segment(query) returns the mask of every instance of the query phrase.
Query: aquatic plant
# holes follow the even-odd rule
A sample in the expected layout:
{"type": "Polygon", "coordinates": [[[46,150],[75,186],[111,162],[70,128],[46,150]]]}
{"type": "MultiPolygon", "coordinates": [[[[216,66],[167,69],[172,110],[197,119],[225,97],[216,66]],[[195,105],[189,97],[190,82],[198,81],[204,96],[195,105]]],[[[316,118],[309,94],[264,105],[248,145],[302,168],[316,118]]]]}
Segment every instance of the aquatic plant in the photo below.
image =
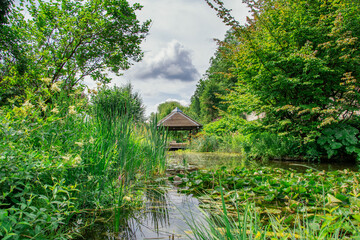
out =
{"type": "MultiPolygon", "coordinates": [[[[356,229],[360,219],[360,191],[358,180],[360,176],[359,172],[352,172],[347,170],[331,172],[308,170],[304,173],[299,173],[293,170],[264,168],[252,169],[239,168],[232,170],[220,169],[212,171],[198,171],[190,173],[183,180],[183,186],[188,187],[180,191],[198,195],[203,202],[202,208],[208,210],[217,217],[207,220],[208,224],[219,227],[219,221],[221,222],[220,226],[233,229],[241,224],[246,217],[248,205],[252,205],[252,213],[256,212],[261,222],[255,227],[260,230],[259,237],[264,239],[268,236],[269,232],[285,234],[278,238],[293,238],[297,235],[304,239],[325,239],[332,238],[343,239],[344,237],[359,236],[360,232],[356,229]]],[[[204,239],[204,230],[194,229],[194,232],[199,231],[200,239],[204,239]]],[[[249,234],[256,236],[257,232],[250,231],[249,234]]],[[[219,237],[215,237],[207,239],[226,239],[219,237]]],[[[249,228],[240,230],[249,232],[249,228]]],[[[246,239],[244,238],[234,237],[234,239],[246,239]]],[[[228,229],[225,234],[229,234],[228,229]]]]}
{"type": "Polygon", "coordinates": [[[165,145],[166,135],[156,135],[162,132],[156,128],[134,122],[130,115],[108,122],[104,115],[91,116],[81,104],[75,99],[63,99],[58,101],[54,99],[52,104],[47,105],[45,113],[41,106],[37,106],[30,101],[24,106],[5,109],[1,109],[0,120],[0,186],[2,190],[0,216],[0,237],[4,239],[22,239],[26,238],[47,239],[67,239],[80,234],[82,230],[94,222],[101,213],[102,209],[117,209],[130,208],[139,203],[128,200],[137,181],[155,174],[161,174],[165,168],[165,145]]]}

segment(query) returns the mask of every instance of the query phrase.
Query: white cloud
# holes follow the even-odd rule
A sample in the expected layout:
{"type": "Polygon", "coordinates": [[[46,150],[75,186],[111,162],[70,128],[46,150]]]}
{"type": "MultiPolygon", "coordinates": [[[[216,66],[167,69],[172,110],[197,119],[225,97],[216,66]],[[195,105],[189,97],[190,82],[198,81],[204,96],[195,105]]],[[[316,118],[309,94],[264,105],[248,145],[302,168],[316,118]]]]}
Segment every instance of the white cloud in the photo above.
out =
{"type": "MultiPolygon", "coordinates": [[[[152,25],[149,34],[143,43],[142,48],[144,52],[144,57],[142,62],[137,63],[121,77],[114,77],[113,83],[120,85],[130,81],[134,87],[142,96],[147,109],[146,115],[156,111],[156,105],[169,99],[177,99],[189,102],[196,88],[197,81],[205,72],[209,66],[209,60],[214,54],[217,48],[214,38],[223,39],[228,27],[216,16],[216,12],[209,7],[204,0],[178,0],[174,1],[166,0],[129,0],[130,3],[138,2],[145,7],[136,13],[140,21],[152,19],[152,25]],[[197,77],[194,77],[197,70],[197,77]],[[186,72],[188,77],[184,77],[186,72]]],[[[240,22],[244,22],[249,12],[241,0],[223,0],[226,8],[233,9],[233,14],[240,22]]]]}
{"type": "Polygon", "coordinates": [[[130,71],[130,75],[132,73],[135,78],[141,79],[145,79],[162,78],[170,80],[178,80],[186,82],[191,81],[197,80],[200,75],[195,67],[192,62],[191,51],[185,48],[179,41],[173,40],[164,48],[160,50],[158,54],[154,56],[148,55],[145,57],[142,63],[134,67],[135,68],[130,71]]]}

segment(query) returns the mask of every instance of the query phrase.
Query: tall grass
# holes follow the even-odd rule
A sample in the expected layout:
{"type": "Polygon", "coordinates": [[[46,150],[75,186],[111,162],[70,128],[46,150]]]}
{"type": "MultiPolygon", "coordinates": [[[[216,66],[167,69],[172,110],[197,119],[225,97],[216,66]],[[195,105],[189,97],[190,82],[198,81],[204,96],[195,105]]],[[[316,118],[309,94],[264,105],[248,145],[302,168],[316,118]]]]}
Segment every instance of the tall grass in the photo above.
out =
{"type": "Polygon", "coordinates": [[[195,151],[200,152],[214,152],[218,150],[219,148],[219,138],[215,137],[217,136],[202,135],[198,135],[196,138],[192,139],[190,148],[195,151]]]}
{"type": "MultiPolygon", "coordinates": [[[[321,211],[317,213],[309,214],[309,218],[304,214],[296,213],[292,224],[286,223],[287,219],[285,216],[281,217],[269,214],[261,214],[256,207],[255,203],[248,202],[236,203],[235,206],[236,210],[231,213],[226,209],[225,204],[217,204],[214,202],[214,206],[219,206],[217,210],[209,212],[203,211],[205,217],[205,221],[200,221],[194,218],[187,218],[187,223],[191,230],[187,234],[190,239],[203,240],[226,240],[265,239],[294,239],[309,239],[313,240],[324,239],[358,239],[360,235],[358,227],[347,220],[352,216],[347,213],[336,215],[323,214],[321,211]]],[[[223,194],[221,200],[224,202],[223,194]]]]}
{"type": "Polygon", "coordinates": [[[157,129],[154,123],[147,125],[135,120],[128,114],[110,119],[100,112],[85,112],[82,106],[67,102],[67,104],[48,105],[46,113],[34,104],[8,109],[2,109],[0,116],[0,187],[2,191],[0,198],[0,238],[5,239],[68,239],[76,235],[80,235],[82,230],[92,223],[102,209],[113,209],[119,212],[133,203],[129,200],[134,186],[137,182],[154,174],[162,174],[165,168],[165,158],[166,134],[157,129]],[[93,217],[89,218],[89,212],[93,217]]]}
{"type": "Polygon", "coordinates": [[[299,147],[300,145],[298,140],[290,136],[279,136],[276,134],[267,132],[259,133],[244,134],[237,132],[235,133],[227,133],[219,136],[204,134],[199,134],[192,142],[191,149],[198,152],[211,152],[218,151],[225,152],[242,153],[245,157],[250,158],[273,159],[279,159],[291,157],[296,157],[300,151],[299,147]]]}

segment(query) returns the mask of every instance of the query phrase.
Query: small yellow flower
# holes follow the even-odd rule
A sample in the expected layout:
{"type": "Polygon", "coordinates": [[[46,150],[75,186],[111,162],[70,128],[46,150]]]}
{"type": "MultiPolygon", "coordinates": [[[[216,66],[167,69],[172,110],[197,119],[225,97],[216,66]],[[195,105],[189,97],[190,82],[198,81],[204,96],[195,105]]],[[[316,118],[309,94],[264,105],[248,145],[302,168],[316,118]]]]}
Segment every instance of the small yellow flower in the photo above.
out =
{"type": "Polygon", "coordinates": [[[25,104],[24,102],[23,106],[25,109],[30,109],[34,107],[34,105],[32,105],[29,101],[28,99],[26,102],[25,100],[25,104]]]}
{"type": "Polygon", "coordinates": [[[80,95],[83,91],[83,89],[79,87],[79,88],[76,89],[74,93],[77,95],[80,95]]]}
{"type": "Polygon", "coordinates": [[[47,85],[51,82],[51,78],[42,78],[41,80],[47,85]]]}
{"type": "Polygon", "coordinates": [[[129,202],[130,200],[131,202],[131,197],[127,196],[124,196],[123,199],[124,200],[129,202]]]}
{"type": "Polygon", "coordinates": [[[67,155],[60,157],[66,161],[64,162],[68,162],[70,160],[71,156],[72,155],[68,154],[67,155]]]}
{"type": "Polygon", "coordinates": [[[56,108],[58,107],[54,107],[51,111],[53,113],[58,114],[59,112],[60,111],[56,108]]]}
{"type": "Polygon", "coordinates": [[[69,106],[69,114],[76,114],[77,113],[75,109],[75,106],[69,106]]]}
{"type": "Polygon", "coordinates": [[[52,84],[50,89],[55,92],[60,92],[61,90],[59,86],[60,84],[60,82],[56,82],[52,84]]]}
{"type": "Polygon", "coordinates": [[[92,137],[90,137],[89,142],[89,143],[93,144],[95,141],[96,140],[92,137]]]}
{"type": "Polygon", "coordinates": [[[74,163],[80,163],[82,159],[81,158],[78,154],[74,159],[74,163]]]}
{"type": "Polygon", "coordinates": [[[82,142],[75,142],[75,145],[78,145],[79,147],[83,147],[84,143],[82,142]]]}

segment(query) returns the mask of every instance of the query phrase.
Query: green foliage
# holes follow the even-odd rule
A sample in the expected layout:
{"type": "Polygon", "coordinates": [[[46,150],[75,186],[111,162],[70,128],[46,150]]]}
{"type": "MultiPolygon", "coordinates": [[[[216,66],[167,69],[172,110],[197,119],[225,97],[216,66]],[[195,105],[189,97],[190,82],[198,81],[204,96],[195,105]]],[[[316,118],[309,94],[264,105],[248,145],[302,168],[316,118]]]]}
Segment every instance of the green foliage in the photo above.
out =
{"type": "Polygon", "coordinates": [[[192,149],[200,152],[209,149],[204,147],[211,142],[213,147],[212,150],[217,150],[227,152],[232,152],[243,153],[246,158],[278,159],[282,159],[298,157],[302,149],[300,149],[300,142],[296,137],[285,135],[281,136],[264,130],[260,130],[260,123],[256,121],[248,121],[242,118],[234,116],[225,116],[220,119],[204,126],[203,130],[199,135],[199,139],[195,139],[192,144],[192,149]],[[213,141],[209,141],[210,138],[213,141]]]}
{"type": "Polygon", "coordinates": [[[230,116],[232,117],[223,117],[204,126],[203,131],[205,134],[210,135],[222,136],[229,133],[230,132],[232,133],[237,131],[241,129],[241,130],[245,132],[246,131],[245,129],[250,127],[253,123],[249,122],[248,123],[245,119],[239,118],[235,116],[234,117],[230,116]]]}
{"type": "Polygon", "coordinates": [[[196,138],[192,139],[192,140],[190,148],[193,150],[200,152],[212,152],[217,151],[219,147],[219,143],[217,138],[215,136],[207,135],[198,135],[196,138]]]}
{"type": "Polygon", "coordinates": [[[12,0],[4,0],[0,2],[0,24],[0,28],[2,27],[1,24],[2,25],[7,22],[7,16],[10,11],[11,6],[12,2],[12,0]]]}
{"type": "Polygon", "coordinates": [[[229,74],[232,67],[234,67],[234,63],[224,56],[231,50],[231,46],[236,45],[236,40],[232,32],[228,31],[223,42],[218,41],[219,47],[215,55],[210,61],[210,66],[203,78],[198,83],[194,94],[191,99],[190,110],[191,114],[194,118],[206,123],[208,123],[214,120],[220,116],[220,112],[226,110],[229,105],[221,99],[220,95],[226,94],[235,84],[237,80],[233,75],[229,74]]]}
{"type": "Polygon", "coordinates": [[[359,146],[359,141],[358,136],[359,130],[349,125],[342,124],[344,125],[335,125],[331,127],[325,128],[322,132],[321,136],[317,140],[318,145],[325,150],[329,158],[336,156],[345,154],[350,155],[355,153],[358,154],[360,153],[359,146]]]}
{"type": "Polygon", "coordinates": [[[47,89],[61,89],[69,92],[83,82],[84,77],[89,76],[94,80],[106,83],[111,80],[105,74],[110,71],[118,74],[120,70],[128,69],[131,61],[137,61],[141,59],[142,53],[139,46],[148,31],[149,20],[142,24],[136,18],[135,11],[142,8],[139,4],[130,5],[126,0],[104,1],[91,0],[86,2],[71,0],[57,0],[53,1],[21,1],[19,7],[13,10],[9,16],[9,28],[16,37],[17,47],[16,51],[21,54],[17,58],[10,49],[1,49],[0,76],[0,99],[11,97],[37,91],[42,79],[48,79],[47,89]],[[24,17],[24,10],[28,13],[29,17],[24,17]],[[21,60],[14,62],[14,57],[21,60]],[[26,64],[19,66],[18,62],[26,64]]]}
{"type": "Polygon", "coordinates": [[[198,239],[240,239],[267,239],[271,237],[275,239],[325,239],[334,238],[341,239],[345,237],[356,238],[360,235],[357,227],[360,210],[358,178],[359,180],[359,173],[346,170],[331,172],[320,172],[309,169],[304,173],[299,173],[294,171],[275,168],[273,169],[263,167],[255,169],[239,168],[231,170],[222,169],[206,171],[198,171],[187,174],[187,178],[183,182],[183,186],[188,187],[181,191],[199,195],[203,202],[202,207],[210,210],[213,216],[206,221],[210,226],[207,231],[197,222],[193,222],[193,230],[198,239]],[[255,218],[249,218],[249,207],[255,218]]]}
{"type": "Polygon", "coordinates": [[[187,108],[179,103],[180,102],[174,101],[169,101],[162,103],[158,105],[157,110],[157,117],[159,121],[171,113],[176,107],[180,109],[182,110],[180,111],[186,112],[187,108]]]}
{"type": "Polygon", "coordinates": [[[126,116],[126,115],[136,121],[143,121],[145,118],[144,114],[145,110],[140,96],[138,92],[133,93],[131,84],[127,84],[126,86],[120,87],[115,86],[112,88],[105,86],[99,89],[98,93],[92,96],[93,108],[95,112],[95,116],[101,116],[102,120],[107,121],[117,121],[117,119],[126,116]]]}
{"type": "MultiPolygon", "coordinates": [[[[281,135],[290,135],[301,140],[301,145],[314,143],[329,128],[333,128],[350,120],[359,121],[354,115],[358,109],[357,105],[360,99],[360,95],[357,90],[360,86],[358,81],[359,77],[359,30],[356,26],[360,21],[360,17],[356,12],[360,11],[360,6],[356,0],[336,1],[315,0],[311,2],[303,0],[277,0],[273,1],[246,1],[252,13],[252,17],[248,21],[247,25],[241,26],[234,20],[221,1],[206,2],[217,11],[219,16],[229,25],[233,27],[233,35],[236,39],[237,45],[229,45],[229,51],[223,56],[235,66],[231,69],[231,74],[237,78],[236,86],[228,93],[222,94],[222,100],[228,105],[227,113],[236,116],[253,113],[264,113],[265,117],[259,121],[261,129],[281,135]]],[[[334,143],[328,150],[328,157],[340,152],[333,148],[342,147],[334,143]]],[[[352,148],[342,152],[353,153],[352,148]]]]}
{"type": "Polygon", "coordinates": [[[40,239],[68,239],[80,234],[82,229],[93,223],[96,218],[87,218],[87,212],[93,216],[93,210],[115,207],[119,209],[130,208],[141,200],[131,201],[132,189],[140,179],[164,172],[165,166],[166,135],[159,132],[154,123],[149,126],[134,122],[127,115],[114,119],[110,125],[106,124],[107,115],[97,116],[91,115],[86,110],[83,98],[79,95],[72,98],[60,99],[52,98],[54,105],[41,106],[36,104],[36,100],[29,99],[19,107],[8,108],[2,108],[0,116],[0,187],[2,191],[0,198],[1,207],[0,214],[0,237],[11,239],[35,238],[40,239]]]}

